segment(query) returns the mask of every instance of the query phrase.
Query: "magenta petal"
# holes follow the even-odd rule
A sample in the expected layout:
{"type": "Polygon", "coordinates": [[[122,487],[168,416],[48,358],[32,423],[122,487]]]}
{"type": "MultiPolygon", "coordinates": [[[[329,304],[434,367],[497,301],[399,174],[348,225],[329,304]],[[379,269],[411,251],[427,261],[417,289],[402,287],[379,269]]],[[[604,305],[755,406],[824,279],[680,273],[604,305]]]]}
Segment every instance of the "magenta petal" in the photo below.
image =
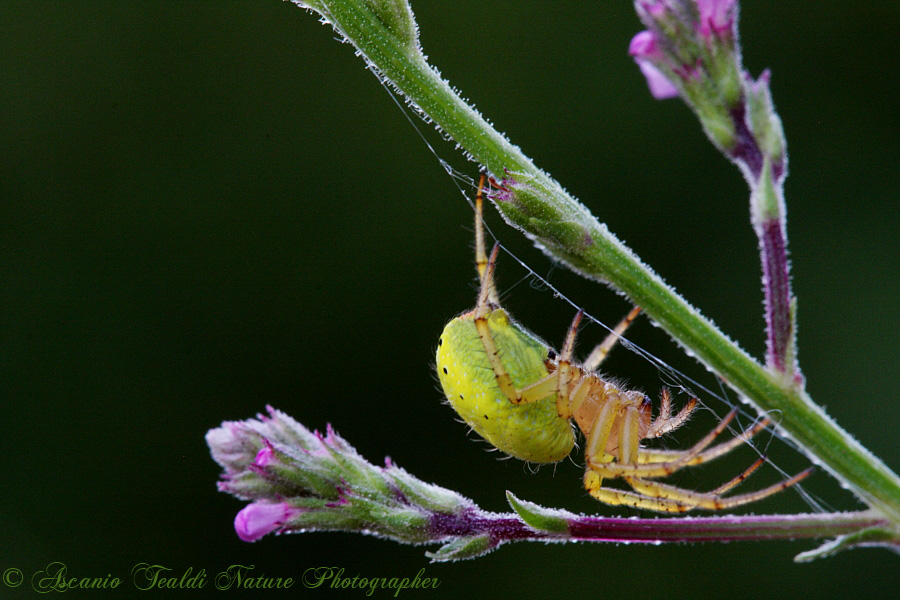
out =
{"type": "Polygon", "coordinates": [[[678,96],[678,90],[666,76],[662,72],[649,62],[644,60],[636,59],[637,64],[645,77],[650,91],[653,97],[658,100],[673,98],[678,96]]]}
{"type": "Polygon", "coordinates": [[[666,0],[647,0],[641,2],[642,7],[647,13],[649,15],[653,17],[658,17],[665,13],[669,8],[665,1],[666,0]]]}
{"type": "Polygon", "coordinates": [[[696,0],[700,15],[700,29],[702,34],[707,36],[713,31],[720,32],[732,28],[734,12],[737,4],[737,0],[696,0]]]}
{"type": "Polygon", "coordinates": [[[649,58],[658,56],[659,52],[656,40],[656,36],[650,31],[641,31],[634,36],[630,42],[628,51],[630,55],[636,58],[649,58]]]}
{"type": "Polygon", "coordinates": [[[267,444],[259,450],[254,460],[254,464],[260,468],[264,468],[272,462],[276,460],[274,451],[271,446],[267,444]]]}
{"type": "Polygon", "coordinates": [[[294,510],[286,503],[277,503],[255,502],[245,507],[236,515],[234,523],[236,532],[240,539],[247,542],[253,542],[278,529],[288,520],[294,510]]]}

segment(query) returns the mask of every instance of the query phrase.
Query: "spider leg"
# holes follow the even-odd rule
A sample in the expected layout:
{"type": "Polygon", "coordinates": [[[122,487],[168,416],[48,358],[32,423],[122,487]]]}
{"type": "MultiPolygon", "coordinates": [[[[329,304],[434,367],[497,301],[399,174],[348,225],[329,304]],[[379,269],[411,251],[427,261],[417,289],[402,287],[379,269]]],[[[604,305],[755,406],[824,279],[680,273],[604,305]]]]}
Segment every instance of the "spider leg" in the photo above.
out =
{"type": "Polygon", "coordinates": [[[519,393],[519,400],[516,402],[529,403],[539,401],[544,399],[557,392],[557,385],[558,374],[555,372],[522,389],[519,393]]]}
{"type": "Polygon", "coordinates": [[[498,387],[510,401],[517,404],[521,402],[520,393],[515,387],[509,374],[502,363],[488,323],[488,315],[492,309],[490,297],[494,290],[493,281],[493,274],[498,252],[499,246],[495,245],[486,266],[482,280],[478,301],[474,310],[474,324],[485,349],[487,358],[495,374],[498,387]]]}
{"type": "Polygon", "coordinates": [[[557,394],[557,413],[562,418],[569,418],[576,412],[590,391],[592,383],[589,378],[584,376],[581,368],[572,366],[571,362],[579,324],[584,314],[583,310],[579,310],[573,320],[567,333],[562,352],[559,358],[555,374],[557,386],[555,390],[557,394]],[[570,384],[577,379],[576,386],[570,390],[570,384]]]}
{"type": "Polygon", "coordinates": [[[482,173],[479,183],[475,204],[476,265],[480,280],[480,289],[478,299],[473,314],[474,323],[485,350],[487,358],[495,375],[498,386],[502,393],[514,404],[535,402],[544,399],[558,390],[558,375],[554,373],[520,391],[515,386],[500,358],[498,349],[491,333],[488,321],[488,315],[500,305],[494,279],[494,273],[499,252],[499,244],[495,244],[488,258],[485,253],[483,217],[483,190],[485,177],[482,173]]]}
{"type": "Polygon", "coordinates": [[[640,307],[634,307],[623,319],[591,353],[584,362],[584,367],[586,371],[595,371],[604,361],[610,352],[622,337],[624,333],[637,317],[641,311],[640,307]]]}
{"type": "MultiPolygon", "coordinates": [[[[587,436],[585,451],[588,465],[592,471],[594,461],[602,463],[611,460],[606,450],[613,427],[618,416],[621,405],[617,398],[609,398],[602,406],[594,420],[587,436]]],[[[603,476],[598,470],[598,475],[603,476]]]]}
{"type": "Polygon", "coordinates": [[[696,407],[698,402],[696,398],[691,398],[685,406],[673,417],[671,415],[671,396],[667,388],[663,388],[661,394],[661,404],[660,413],[651,426],[645,437],[650,438],[660,437],[682,426],[689,418],[696,407]]]}
{"type": "Polygon", "coordinates": [[[591,377],[585,376],[581,376],[578,380],[578,382],[572,390],[568,404],[564,407],[558,406],[558,413],[561,418],[568,418],[572,417],[588,396],[592,387],[597,383],[591,377]]]}
{"type": "Polygon", "coordinates": [[[583,310],[577,313],[569,329],[561,356],[554,372],[540,380],[520,390],[516,389],[501,360],[487,321],[487,316],[491,309],[491,293],[494,289],[493,274],[499,249],[496,244],[485,265],[481,289],[474,313],[474,322],[497,380],[498,387],[513,404],[530,403],[545,399],[553,394],[557,394],[557,409],[561,418],[570,418],[590,391],[590,383],[582,374],[582,370],[571,363],[578,326],[583,315],[583,310]],[[575,378],[579,382],[570,390],[570,385],[575,378]]]}
{"type": "Polygon", "coordinates": [[[629,480],[635,491],[621,490],[601,487],[602,478],[596,475],[585,478],[585,484],[589,493],[598,500],[611,505],[625,505],[660,512],[682,513],[695,509],[722,510],[757,501],[781,491],[806,478],[811,473],[812,467],[790,478],[759,491],[725,498],[720,495],[743,481],[765,461],[760,459],[741,474],[713,491],[705,493],[686,490],[658,482],[638,479],[629,480]]]}
{"type": "Polygon", "coordinates": [[[487,289],[487,301],[494,304],[499,304],[497,292],[493,282],[492,273],[490,278],[486,282],[485,277],[488,265],[489,264],[485,250],[483,215],[483,191],[485,180],[485,176],[482,172],[479,182],[475,202],[475,228],[476,250],[476,266],[482,290],[487,289]]]}
{"type": "Polygon", "coordinates": [[[724,484],[709,492],[710,494],[721,495],[737,486],[745,480],[761,466],[765,463],[766,457],[763,456],[758,459],[740,474],[724,484]]]}
{"type": "Polygon", "coordinates": [[[485,349],[487,357],[495,374],[498,386],[503,393],[512,403],[520,403],[520,394],[513,384],[512,380],[502,363],[487,321],[487,317],[491,310],[498,305],[498,297],[494,281],[494,272],[500,244],[495,244],[488,259],[485,254],[483,218],[483,190],[485,178],[482,173],[479,183],[475,204],[476,266],[480,280],[480,290],[476,306],[474,310],[474,323],[485,349]]]}
{"type": "MultiPolygon", "coordinates": [[[[758,491],[727,497],[720,496],[718,489],[707,493],[690,491],[670,485],[655,481],[649,481],[638,478],[627,478],[628,482],[638,495],[677,503],[685,505],[687,509],[698,508],[712,510],[724,510],[760,500],[783,490],[806,478],[813,470],[810,468],[792,477],[758,491]]],[[[740,475],[719,488],[723,487],[729,489],[744,479],[758,467],[754,464],[740,475]]]]}
{"type": "MultiPolygon", "coordinates": [[[[662,433],[663,426],[671,420],[671,409],[672,405],[671,398],[668,388],[663,387],[660,396],[660,412],[655,421],[651,424],[651,428],[648,432],[648,437],[659,437],[662,433]]],[[[682,409],[682,413],[686,409],[682,409]]]]}
{"type": "MultiPolygon", "coordinates": [[[[730,440],[712,447],[693,457],[685,466],[701,464],[722,456],[745,443],[767,427],[770,423],[770,419],[764,418],[751,428],[730,440]]],[[[683,451],[655,450],[642,448],[639,457],[639,463],[664,463],[678,460],[685,452],[683,451]]]]}
{"type": "Polygon", "coordinates": [[[625,477],[626,481],[639,493],[646,496],[657,497],[657,493],[649,493],[648,490],[652,488],[666,493],[662,497],[683,501],[685,500],[677,498],[684,493],[688,493],[694,495],[707,496],[711,498],[719,496],[732,489],[744,481],[765,462],[765,456],[758,459],[740,474],[717,488],[706,493],[697,492],[693,492],[674,486],[655,481],[638,478],[633,478],[625,477]]]}
{"type": "Polygon", "coordinates": [[[591,496],[606,504],[615,506],[620,505],[630,506],[636,508],[663,512],[678,513],[690,511],[693,507],[671,499],[649,497],[633,492],[599,486],[588,490],[591,496]]]}
{"type": "Polygon", "coordinates": [[[640,414],[637,406],[627,406],[622,416],[618,439],[618,455],[616,464],[631,465],[638,462],[637,457],[639,453],[641,437],[640,434],[640,414]]]}
{"type": "MultiPolygon", "coordinates": [[[[727,427],[730,422],[736,415],[736,411],[732,411],[711,431],[687,451],[679,452],[674,455],[672,460],[665,462],[659,462],[641,461],[641,453],[647,454],[648,450],[638,448],[634,458],[628,462],[620,461],[615,463],[599,461],[590,456],[588,462],[590,468],[602,476],[611,478],[616,477],[661,477],[669,475],[693,462],[727,427]]],[[[619,445],[623,445],[621,439],[619,445]]]]}

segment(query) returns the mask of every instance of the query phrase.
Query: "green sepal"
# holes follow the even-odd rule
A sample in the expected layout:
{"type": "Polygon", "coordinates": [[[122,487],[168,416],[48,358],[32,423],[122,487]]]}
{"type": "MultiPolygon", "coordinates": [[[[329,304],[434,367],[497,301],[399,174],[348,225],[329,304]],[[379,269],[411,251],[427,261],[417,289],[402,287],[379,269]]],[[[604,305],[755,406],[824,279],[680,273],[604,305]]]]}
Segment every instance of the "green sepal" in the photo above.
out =
{"type": "Polygon", "coordinates": [[[357,495],[350,498],[348,506],[344,509],[358,517],[364,528],[376,533],[409,543],[417,543],[430,540],[429,527],[431,523],[429,516],[424,512],[414,507],[407,507],[392,503],[388,504],[382,499],[374,498],[368,499],[357,495]]]}
{"type": "MultiPolygon", "coordinates": [[[[364,18],[369,16],[369,22],[372,26],[371,31],[376,32],[380,29],[411,54],[421,52],[418,40],[418,28],[408,0],[348,0],[347,4],[352,4],[354,9],[359,11],[364,18]]],[[[332,14],[329,0],[290,0],[296,5],[319,13],[323,21],[331,25],[346,37],[345,33],[337,20],[332,14]]]]}
{"type": "Polygon", "coordinates": [[[290,485],[293,489],[279,492],[280,495],[292,496],[309,494],[325,498],[336,499],[338,495],[334,483],[340,480],[340,473],[333,473],[321,465],[314,463],[285,445],[272,443],[272,447],[276,455],[276,459],[264,469],[265,475],[260,476],[274,484],[290,485]]]}
{"type": "Polygon", "coordinates": [[[751,190],[751,200],[752,216],[754,220],[754,225],[759,226],[768,221],[779,219],[784,215],[779,198],[779,192],[772,175],[772,160],[766,155],[763,161],[763,166],[758,180],[751,190]]]}
{"type": "Polygon", "coordinates": [[[475,508],[475,504],[466,498],[455,492],[434,485],[426,484],[395,465],[393,465],[384,469],[386,475],[390,477],[392,482],[408,501],[416,505],[437,513],[458,514],[469,508],[475,508]]]}
{"type": "Polygon", "coordinates": [[[506,494],[508,502],[512,508],[526,524],[535,529],[547,532],[564,534],[569,532],[569,520],[564,511],[552,509],[548,509],[531,502],[519,499],[508,490],[506,494]]]}
{"type": "Polygon", "coordinates": [[[355,449],[338,436],[329,434],[327,443],[322,446],[329,453],[332,460],[330,466],[332,471],[331,475],[335,484],[342,480],[352,483],[357,487],[374,491],[384,497],[389,497],[392,491],[382,475],[380,470],[369,463],[358,454],[355,449]]]}
{"type": "Polygon", "coordinates": [[[472,559],[484,555],[496,548],[498,546],[487,533],[475,536],[465,536],[457,537],[445,544],[435,552],[426,552],[426,555],[435,562],[443,562],[472,559]]]}
{"type": "Polygon", "coordinates": [[[289,531],[339,531],[354,532],[364,528],[366,524],[362,521],[337,509],[330,510],[312,511],[298,514],[286,523],[289,531]]]}
{"type": "Polygon", "coordinates": [[[783,161],[786,149],[785,137],[781,120],[775,111],[768,82],[768,75],[764,74],[754,82],[747,83],[746,89],[750,127],[764,156],[769,156],[774,164],[783,161]]]}
{"type": "Polygon", "coordinates": [[[257,474],[249,471],[245,471],[232,476],[228,482],[228,492],[241,499],[246,500],[266,499],[272,496],[274,488],[278,487],[257,474]]]}
{"type": "Polygon", "coordinates": [[[727,43],[713,45],[709,61],[707,67],[712,81],[714,82],[722,102],[729,110],[738,106],[743,98],[743,79],[741,75],[741,70],[738,58],[735,52],[734,40],[729,36],[727,43]]]}
{"type": "Polygon", "coordinates": [[[736,145],[738,140],[734,122],[728,110],[718,95],[710,94],[697,94],[689,97],[689,98],[705,132],[714,145],[723,151],[730,152],[736,145]]]}

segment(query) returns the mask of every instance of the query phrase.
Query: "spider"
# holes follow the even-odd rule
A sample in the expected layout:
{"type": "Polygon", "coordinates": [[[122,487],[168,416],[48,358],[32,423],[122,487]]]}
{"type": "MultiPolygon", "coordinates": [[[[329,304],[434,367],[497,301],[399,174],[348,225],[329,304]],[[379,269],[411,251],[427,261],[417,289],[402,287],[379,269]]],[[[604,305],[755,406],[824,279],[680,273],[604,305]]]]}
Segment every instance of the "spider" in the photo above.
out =
{"type": "Polygon", "coordinates": [[[475,218],[476,264],[481,286],[475,308],[449,321],[440,338],[436,361],[439,379],[450,404],[469,426],[500,451],[528,462],[549,463],[560,461],[570,453],[576,441],[571,419],[585,436],[585,488],[595,498],[609,505],[625,505],[662,512],[684,512],[696,509],[721,510],[760,500],[787,488],[804,479],[812,470],[807,470],[762,490],[731,496],[724,495],[764,463],[762,457],[735,478],[708,492],[693,491],[657,481],[687,466],[698,465],[731,452],[768,426],[768,418],[728,441],[712,444],[735,417],[735,410],[688,450],[655,450],[642,445],[643,441],[663,436],[681,427],[690,417],[699,402],[692,398],[674,415],[669,390],[662,389],[659,412],[654,419],[650,399],[639,391],[629,390],[596,371],[641,309],[635,307],[582,364],[573,359],[576,334],[583,312],[576,313],[559,354],[517,322],[500,305],[494,280],[499,244],[486,256],[482,218],[484,175],[477,189],[475,218]],[[626,481],[631,490],[604,487],[604,478],[626,481]]]}

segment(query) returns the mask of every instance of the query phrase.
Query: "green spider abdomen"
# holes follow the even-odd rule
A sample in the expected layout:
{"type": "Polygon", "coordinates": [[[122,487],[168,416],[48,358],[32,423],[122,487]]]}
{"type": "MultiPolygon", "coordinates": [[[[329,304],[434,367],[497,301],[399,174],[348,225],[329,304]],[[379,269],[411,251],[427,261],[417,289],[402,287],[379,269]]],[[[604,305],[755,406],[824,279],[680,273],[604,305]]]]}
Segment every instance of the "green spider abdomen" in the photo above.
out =
{"type": "MultiPolygon", "coordinates": [[[[445,394],[452,406],[470,427],[502,452],[526,461],[542,463],[556,462],[567,456],[574,446],[574,434],[569,421],[558,416],[555,395],[533,403],[514,405],[501,391],[474,322],[474,312],[469,312],[452,320],[444,329],[437,352],[437,371],[445,394]]],[[[515,387],[519,390],[547,376],[546,360],[549,348],[540,340],[508,317],[504,310],[496,309],[487,314],[487,321],[501,360],[515,387]]]]}

